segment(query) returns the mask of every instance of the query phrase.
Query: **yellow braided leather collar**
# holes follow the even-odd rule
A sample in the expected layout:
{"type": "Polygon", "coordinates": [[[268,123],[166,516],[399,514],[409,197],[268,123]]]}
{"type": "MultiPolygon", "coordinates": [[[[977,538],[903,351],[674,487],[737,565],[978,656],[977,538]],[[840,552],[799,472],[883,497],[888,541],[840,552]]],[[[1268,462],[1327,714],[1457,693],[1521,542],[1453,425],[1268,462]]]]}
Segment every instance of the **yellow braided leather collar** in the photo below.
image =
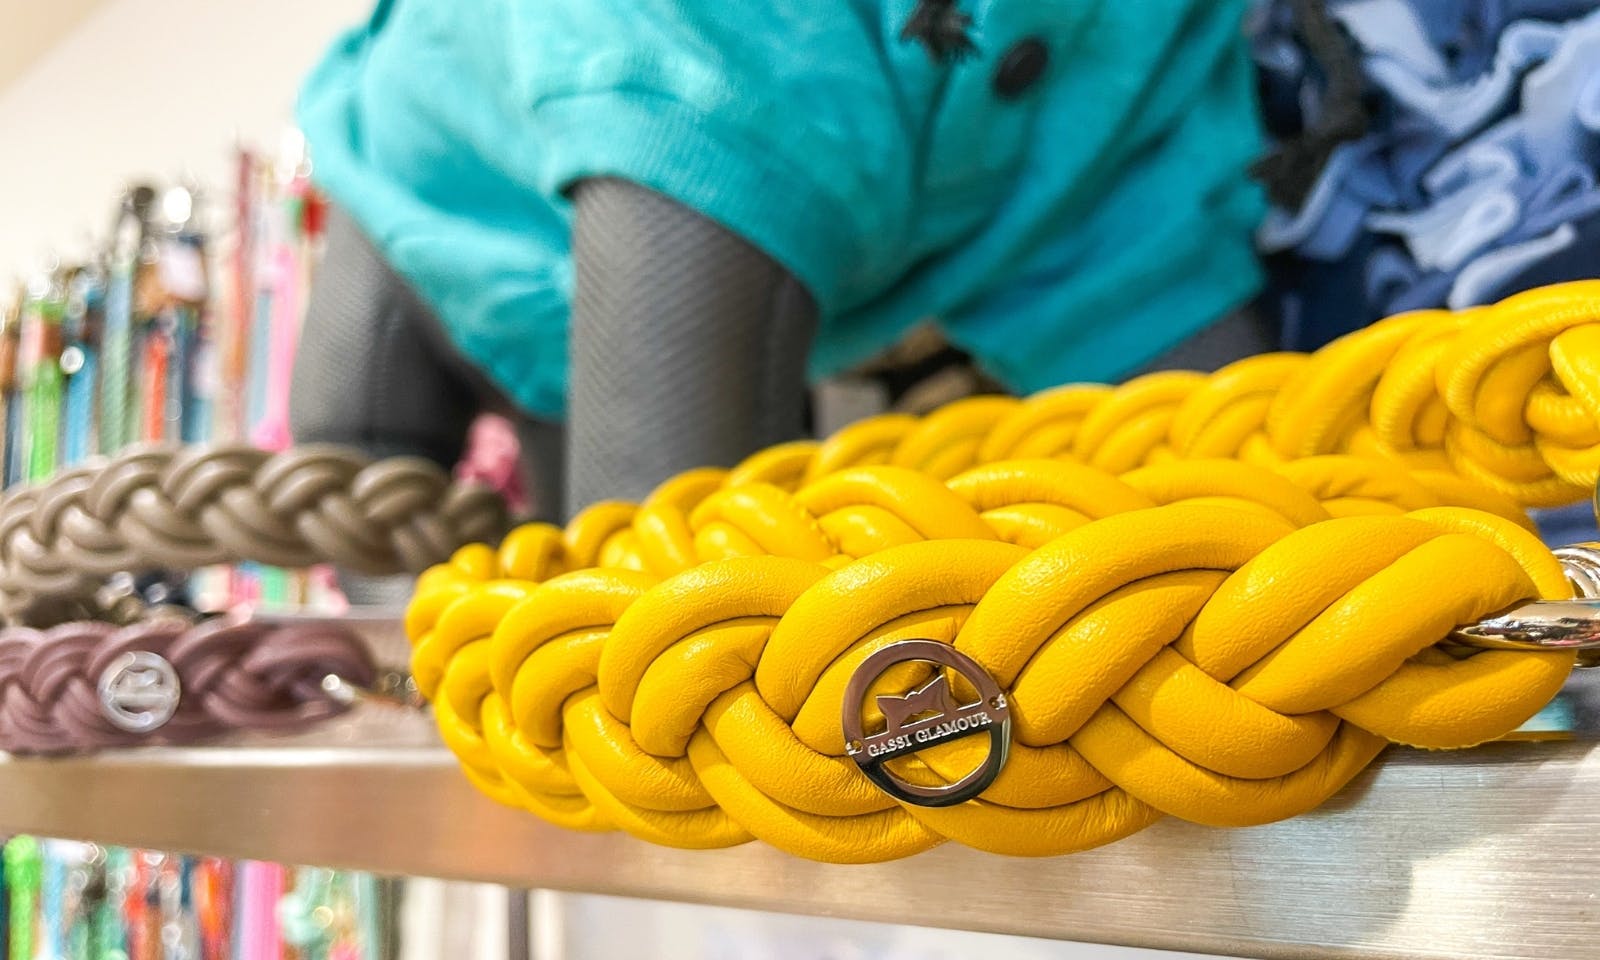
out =
{"type": "MultiPolygon", "coordinates": [[[[985,398],[960,402],[921,420],[894,416],[865,421],[824,442],[773,447],[730,471],[700,469],[669,480],[642,504],[601,503],[562,528],[522,526],[496,549],[477,544],[423,575],[407,615],[415,675],[465,773],[490,796],[574,829],[621,829],[656,843],[707,848],[760,839],[804,857],[853,863],[908,856],[948,839],[999,853],[1048,856],[1093,847],[1135,832],[1165,814],[1215,826],[1263,823],[1315,808],[1392,742],[1451,749],[1506,735],[1550,700],[1573,665],[1573,654],[1484,651],[1465,658],[1437,648],[1451,630],[1529,599],[1571,596],[1561,565],[1532,533],[1522,506],[1573,502],[1592,491],[1600,464],[1600,281],[1535,290],[1490,308],[1397,316],[1312,354],[1253,357],[1214,374],[1158,373],[1119,387],[1070,386],[1024,400],[985,398]],[[911,638],[946,642],[982,666],[1005,693],[1012,716],[1008,764],[978,799],[941,808],[901,804],[873,785],[848,756],[840,719],[846,685],[869,655],[911,638]]],[[[984,738],[963,738],[888,762],[901,781],[932,786],[957,780],[983,762],[984,738]]],[[[925,664],[890,668],[871,690],[899,694],[933,675],[925,664]]],[[[882,725],[869,695],[863,720],[882,725]]]]}

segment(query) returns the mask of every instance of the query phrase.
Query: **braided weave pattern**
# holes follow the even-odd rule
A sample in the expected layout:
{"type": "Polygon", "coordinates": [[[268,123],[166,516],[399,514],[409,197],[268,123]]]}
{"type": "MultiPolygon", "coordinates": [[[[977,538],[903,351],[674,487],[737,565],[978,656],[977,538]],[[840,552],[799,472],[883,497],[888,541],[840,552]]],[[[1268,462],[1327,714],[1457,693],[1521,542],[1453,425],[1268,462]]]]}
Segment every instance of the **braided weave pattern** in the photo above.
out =
{"type": "Polygon", "coordinates": [[[16,490],[0,502],[0,609],[13,613],[39,597],[80,597],[92,594],[112,572],[153,568],[186,569],[228,561],[253,561],[292,568],[330,561],[364,573],[416,572],[444,559],[461,544],[499,537],[508,524],[500,497],[485,488],[453,484],[442,470],[424,459],[398,458],[377,462],[337,447],[310,445],[275,454],[243,446],[136,447],[113,458],[71,469],[43,484],[16,490]]]}
{"type": "Polygon", "coordinates": [[[73,622],[42,631],[24,627],[0,629],[0,748],[12,754],[47,754],[135,745],[187,744],[231,730],[287,729],[315,723],[345,709],[321,690],[322,679],[332,673],[357,685],[370,685],[378,672],[360,636],[334,624],[316,623],[276,626],[224,617],[195,625],[168,618],[123,627],[103,622],[73,622]],[[102,712],[97,687],[99,676],[124,653],[151,652],[167,660],[177,673],[182,691],[176,714],[162,727],[148,734],[129,733],[113,725],[102,712]]]}
{"type": "MultiPolygon", "coordinates": [[[[1007,854],[1054,855],[1110,842],[1169,814],[1216,826],[1262,823],[1311,809],[1342,787],[1390,741],[1437,748],[1463,747],[1508,733],[1548,702],[1573,665],[1571,654],[1486,651],[1462,657],[1438,646],[1454,628],[1532,598],[1572,595],[1558,562],[1530,532],[1520,505],[1574,501],[1591,489],[1600,445],[1600,283],[1541,290],[1481,311],[1398,316],[1310,356],[1253,357],[1213,375],[1155,374],[1118,388],[1071,386],[1023,401],[987,398],[958,403],[922,420],[888,416],[854,426],[824,443],[774,447],[730,471],[697,470],[668,481],[641,505],[598,504],[563,530],[538,524],[514,531],[497,550],[474,545],[423,576],[407,616],[415,676],[468,776],[489,795],[575,829],[620,829],[658,843],[710,848],[758,838],[805,858],[862,862],[910,855],[947,839],[1007,854]],[[948,641],[983,666],[1007,693],[1013,715],[1011,760],[980,799],[946,809],[902,806],[874,788],[846,756],[839,719],[849,676],[877,648],[909,637],[948,641]]],[[[968,738],[890,762],[902,780],[948,783],[978,765],[982,742],[968,738]]],[[[928,676],[905,664],[881,678],[874,692],[901,692],[928,676]]]]}
{"type": "Polygon", "coordinates": [[[1070,458],[1115,474],[1174,459],[1238,459],[1268,467],[1316,456],[1346,454],[1401,463],[1425,486],[1447,488],[1455,498],[1492,492],[1485,502],[1551,507],[1587,498],[1600,478],[1600,280],[1532,290],[1493,306],[1459,312],[1421,311],[1393,317],[1310,354],[1271,354],[1245,359],[1211,375],[1172,371],[1142,377],[1121,386],[1071,385],[1022,399],[987,397],[957,402],[925,418],[885,415],[853,425],[823,443],[789,443],[757,455],[722,478],[728,486],[757,480],[790,489],[848,467],[892,463],[946,480],[973,466],[1013,459],[1070,458]]]}

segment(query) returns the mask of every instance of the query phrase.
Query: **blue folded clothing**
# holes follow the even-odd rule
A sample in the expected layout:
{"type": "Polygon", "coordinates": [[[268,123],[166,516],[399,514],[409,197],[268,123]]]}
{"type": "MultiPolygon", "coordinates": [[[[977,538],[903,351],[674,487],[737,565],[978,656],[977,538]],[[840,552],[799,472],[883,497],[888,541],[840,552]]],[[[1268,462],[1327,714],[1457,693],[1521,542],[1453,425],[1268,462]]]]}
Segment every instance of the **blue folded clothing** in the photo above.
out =
{"type": "Polygon", "coordinates": [[[1278,311],[1289,347],[1308,350],[1383,316],[1412,309],[1480,305],[1533,285],[1600,275],[1596,265],[1578,254],[1600,223],[1600,13],[1592,2],[1569,0],[1481,0],[1448,4],[1418,0],[1330,0],[1323,9],[1345,47],[1331,48],[1326,31],[1297,21],[1295,3],[1259,2],[1249,19],[1267,129],[1281,145],[1314,139],[1335,116],[1348,137],[1333,137],[1305,191],[1268,188],[1276,201],[1256,236],[1270,269],[1267,307],[1278,311]],[[1359,64],[1360,89],[1356,98],[1338,82],[1348,58],[1359,64]],[[1347,119],[1352,109],[1363,112],[1359,123],[1347,119]]]}

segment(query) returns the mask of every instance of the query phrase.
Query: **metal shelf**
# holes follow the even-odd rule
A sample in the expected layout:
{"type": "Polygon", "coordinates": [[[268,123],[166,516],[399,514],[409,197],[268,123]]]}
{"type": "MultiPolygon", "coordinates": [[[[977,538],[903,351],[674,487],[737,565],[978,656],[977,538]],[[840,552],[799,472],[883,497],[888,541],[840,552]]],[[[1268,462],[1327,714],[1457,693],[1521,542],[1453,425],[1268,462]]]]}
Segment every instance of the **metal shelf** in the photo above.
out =
{"type": "Polygon", "coordinates": [[[1242,956],[1289,957],[1594,958],[1600,934],[1600,745],[1578,741],[1498,744],[1455,755],[1394,751],[1321,811],[1288,822],[1245,830],[1214,830],[1170,821],[1102,850],[1047,861],[1002,858],[948,846],[909,860],[872,866],[827,866],[799,860],[757,844],[714,852],[671,851],[620,836],[569,833],[483,799],[461,776],[424,717],[370,707],[310,735],[270,741],[247,739],[217,747],[139,750],[87,758],[0,760],[0,829],[161,849],[608,894],[1242,956]]]}

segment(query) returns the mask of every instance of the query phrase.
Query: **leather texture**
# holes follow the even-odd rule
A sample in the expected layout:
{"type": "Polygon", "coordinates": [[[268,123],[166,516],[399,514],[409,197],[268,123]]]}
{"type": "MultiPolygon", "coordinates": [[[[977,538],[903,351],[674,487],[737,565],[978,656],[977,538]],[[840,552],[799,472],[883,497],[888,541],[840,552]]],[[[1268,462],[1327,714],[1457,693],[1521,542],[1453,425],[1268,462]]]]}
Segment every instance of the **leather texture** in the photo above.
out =
{"type": "Polygon", "coordinates": [[[461,544],[498,536],[509,526],[502,498],[483,486],[454,482],[440,467],[418,457],[398,457],[377,461],[343,447],[308,444],[277,453],[240,446],[139,446],[64,472],[42,483],[9,491],[0,502],[0,613],[23,618],[44,600],[90,598],[111,573],[152,569],[192,569],[214,563],[251,561],[294,568],[328,561],[365,574],[416,572],[445,559],[461,544]]]}
{"type": "MultiPolygon", "coordinates": [[[[1456,749],[1508,734],[1547,703],[1573,667],[1572,654],[1483,651],[1462,658],[1439,647],[1454,628],[1531,599],[1572,596],[1559,562],[1531,531],[1525,505],[1576,501],[1592,492],[1600,459],[1600,281],[1538,290],[1485,309],[1400,315],[1312,354],[1251,357],[1209,376],[1163,371],[1116,387],[1070,386],[1025,400],[978,397],[921,418],[886,416],[856,424],[825,442],[776,446],[729,470],[697,469],[667,481],[640,503],[597,503],[565,526],[519,527],[496,548],[473,545],[422,576],[406,617],[416,678],[469,778],[492,797],[573,829],[619,829],[663,845],[716,848],[757,838],[806,858],[855,863],[912,855],[948,839],[1005,855],[1056,855],[1111,842],[1168,815],[1222,827],[1264,823],[1315,808],[1393,742],[1456,749]],[[853,669],[884,644],[913,637],[949,642],[988,669],[1013,704],[1011,758],[980,798],[940,809],[904,806],[877,790],[846,755],[839,718],[853,669]]],[[[892,761],[903,780],[953,782],[981,761],[976,737],[892,761]]]]}
{"type": "Polygon", "coordinates": [[[270,624],[223,616],[197,625],[168,617],[125,626],[102,622],[72,622],[43,631],[18,626],[0,630],[0,748],[11,754],[50,754],[139,745],[192,743],[237,730],[287,730],[309,725],[342,712],[345,707],[323,691],[322,680],[331,673],[358,687],[372,684],[378,672],[359,634],[336,623],[270,624]],[[97,684],[104,671],[120,657],[131,652],[153,653],[165,659],[175,672],[182,693],[173,716],[159,728],[145,733],[129,732],[110,723],[102,709],[97,684]]]}

